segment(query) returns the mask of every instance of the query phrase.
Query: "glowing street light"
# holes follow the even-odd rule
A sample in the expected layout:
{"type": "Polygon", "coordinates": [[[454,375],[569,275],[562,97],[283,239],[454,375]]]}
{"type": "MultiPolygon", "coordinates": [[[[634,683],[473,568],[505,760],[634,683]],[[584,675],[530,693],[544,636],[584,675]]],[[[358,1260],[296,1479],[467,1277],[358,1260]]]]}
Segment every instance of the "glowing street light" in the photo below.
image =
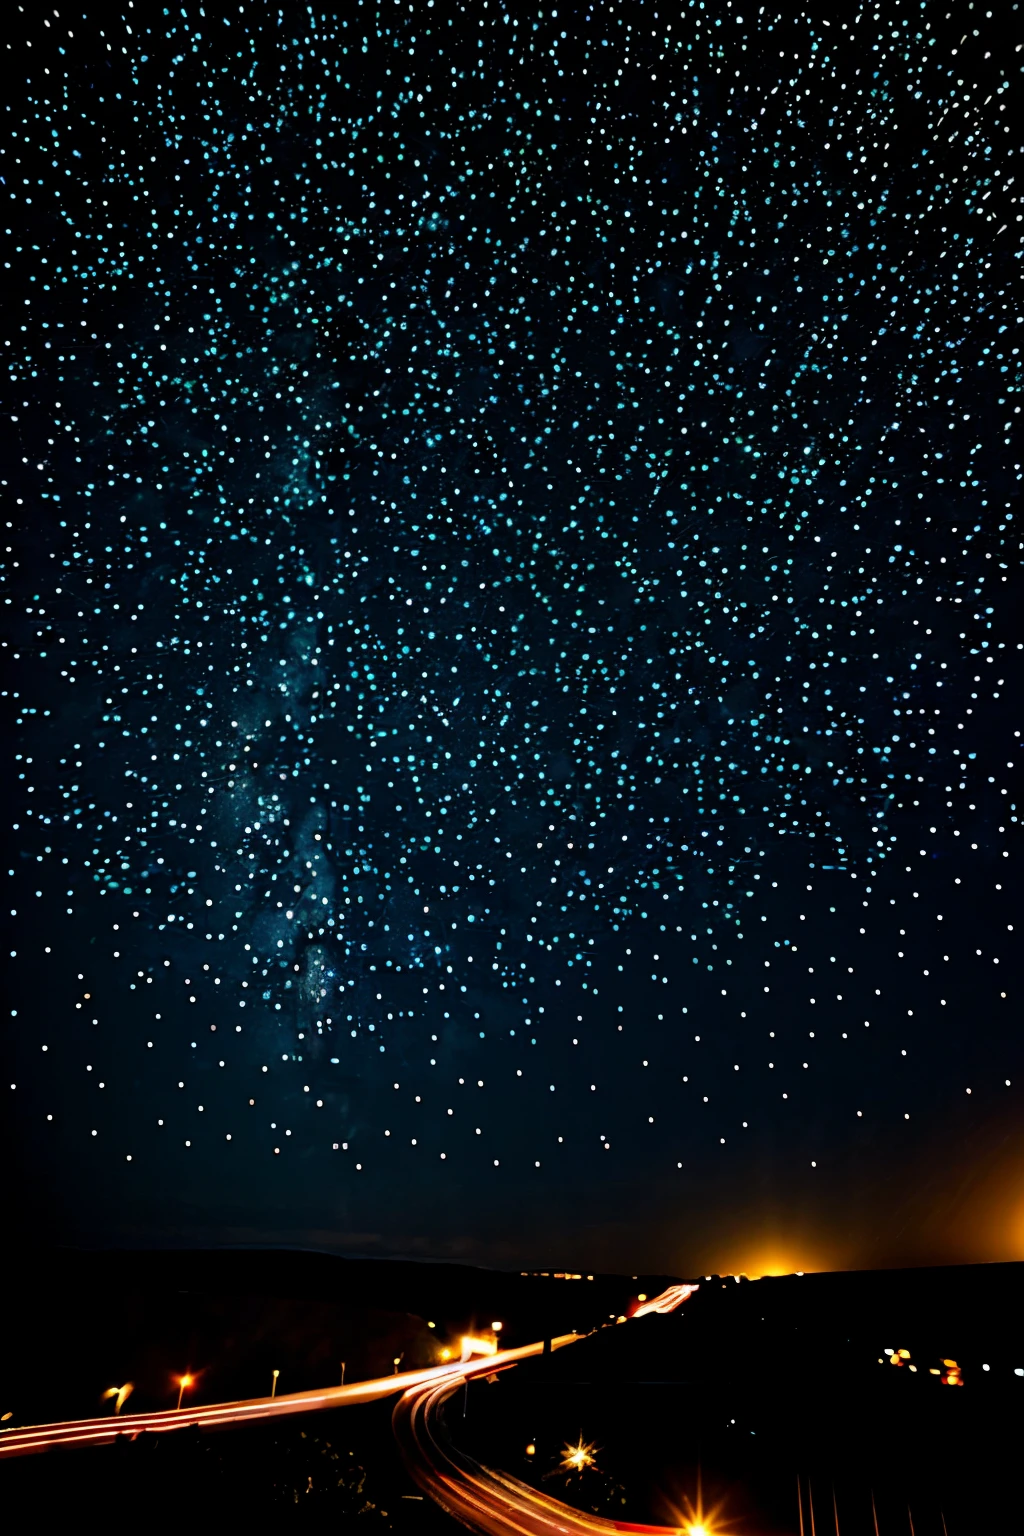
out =
{"type": "MultiPolygon", "coordinates": [[[[709,1509],[704,1506],[700,1472],[698,1468],[696,1504],[691,1504],[689,1499],[684,1499],[685,1509],[681,1512],[680,1527],[680,1536],[716,1536],[716,1531],[722,1528],[715,1523],[723,1507],[721,1503],[709,1509]]],[[[801,1532],[803,1532],[803,1516],[801,1503],[801,1532]]]]}
{"type": "Polygon", "coordinates": [[[585,1469],[596,1465],[596,1458],[594,1454],[596,1447],[593,1443],[589,1444],[584,1443],[581,1436],[575,1447],[568,1444],[564,1446],[561,1466],[561,1470],[570,1473],[582,1473],[585,1469]]]}
{"type": "Polygon", "coordinates": [[[276,1395],[276,1389],[277,1383],[280,1373],[279,1369],[274,1369],[272,1372],[272,1387],[271,1396],[273,1399],[276,1395]]]}
{"type": "Polygon", "coordinates": [[[124,1402],[133,1390],[133,1383],[128,1382],[121,1386],[113,1386],[102,1394],[102,1400],[114,1399],[114,1411],[115,1415],[119,1414],[124,1402]]]}
{"type": "Polygon", "coordinates": [[[193,1385],[194,1379],[191,1374],[185,1374],[179,1378],[179,1393],[176,1407],[176,1411],[180,1411],[182,1404],[183,1391],[193,1385]]]}

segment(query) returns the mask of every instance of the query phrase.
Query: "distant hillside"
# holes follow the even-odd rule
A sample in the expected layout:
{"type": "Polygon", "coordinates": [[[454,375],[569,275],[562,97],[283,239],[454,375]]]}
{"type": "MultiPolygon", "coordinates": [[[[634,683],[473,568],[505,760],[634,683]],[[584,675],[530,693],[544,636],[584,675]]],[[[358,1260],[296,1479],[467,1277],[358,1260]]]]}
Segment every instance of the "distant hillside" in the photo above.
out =
{"type": "Polygon", "coordinates": [[[66,1292],[70,1285],[82,1293],[118,1288],[153,1294],[186,1292],[225,1296],[250,1296],[324,1301],[431,1317],[461,1326],[484,1313],[493,1313],[515,1337],[594,1326],[610,1314],[622,1314],[640,1293],[652,1296],[677,1280],[668,1275],[527,1275],[451,1264],[379,1259],[351,1259],[318,1252],[268,1249],[94,1251],[62,1249],[30,1252],[9,1259],[2,1285],[9,1295],[66,1292]]]}

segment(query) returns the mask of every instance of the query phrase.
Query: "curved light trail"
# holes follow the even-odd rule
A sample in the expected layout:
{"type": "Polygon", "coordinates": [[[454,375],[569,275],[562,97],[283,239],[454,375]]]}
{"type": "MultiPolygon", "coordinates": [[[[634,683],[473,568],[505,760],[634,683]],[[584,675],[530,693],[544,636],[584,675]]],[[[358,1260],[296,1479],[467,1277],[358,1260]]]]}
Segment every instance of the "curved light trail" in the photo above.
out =
{"type": "MultiPolygon", "coordinates": [[[[640,1536],[679,1536],[678,1528],[645,1525],[611,1520],[574,1509],[507,1474],[484,1467],[455,1449],[444,1427],[443,1406],[462,1386],[462,1380],[449,1377],[410,1385],[396,1404],[393,1416],[393,1429],[406,1467],[418,1487],[446,1512],[482,1536],[592,1536],[609,1536],[613,1533],[636,1533],[640,1536]]],[[[515,1362],[504,1361],[499,1368],[493,1359],[464,1370],[464,1375],[490,1374],[515,1362]]],[[[552,1341],[552,1347],[572,1341],[573,1337],[552,1341]]]]}

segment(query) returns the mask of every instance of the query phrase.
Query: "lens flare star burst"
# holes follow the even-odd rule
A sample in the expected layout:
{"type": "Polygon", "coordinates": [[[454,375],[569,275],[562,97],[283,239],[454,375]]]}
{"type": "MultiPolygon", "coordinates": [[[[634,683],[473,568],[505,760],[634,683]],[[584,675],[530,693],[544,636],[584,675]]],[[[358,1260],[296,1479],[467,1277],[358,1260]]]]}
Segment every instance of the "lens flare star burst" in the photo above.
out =
{"type": "Polygon", "coordinates": [[[563,1449],[559,1470],[567,1474],[581,1474],[586,1470],[596,1466],[596,1445],[592,1443],[585,1443],[581,1434],[577,1443],[573,1445],[566,1443],[563,1449]]]}

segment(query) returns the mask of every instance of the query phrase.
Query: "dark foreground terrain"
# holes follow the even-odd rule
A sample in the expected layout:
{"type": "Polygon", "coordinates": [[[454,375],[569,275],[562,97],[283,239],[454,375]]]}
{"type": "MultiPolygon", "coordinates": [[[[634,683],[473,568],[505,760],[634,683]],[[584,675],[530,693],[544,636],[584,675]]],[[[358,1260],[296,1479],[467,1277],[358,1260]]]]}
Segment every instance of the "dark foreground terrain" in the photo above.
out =
{"type": "MultiPolygon", "coordinates": [[[[133,1381],[132,1410],[173,1406],[180,1372],[196,1373],[196,1401],[264,1395],[277,1368],[282,1392],[339,1381],[342,1359],[349,1381],[436,1361],[466,1331],[500,1321],[510,1345],[574,1328],[596,1330],[578,1345],[477,1383],[449,1409],[452,1437],[471,1454],[574,1504],[612,1518],[683,1526],[701,1496],[709,1530],[753,1536],[800,1531],[799,1484],[805,1531],[825,1532],[880,1533],[959,1536],[1021,1528],[1015,1480],[1024,1396],[1024,1342],[1020,1311],[1024,1265],[744,1280],[707,1278],[678,1314],[614,1324],[641,1293],[654,1294],[670,1277],[527,1278],[451,1266],[348,1261],[312,1253],[38,1254],[5,1277],[0,1392],[7,1425],[103,1412],[99,1395],[110,1385],[133,1381]],[[594,1460],[579,1473],[562,1470],[564,1447],[584,1441],[594,1460]]],[[[171,1519],[194,1528],[359,1523],[368,1529],[455,1529],[440,1512],[418,1498],[392,1447],[388,1402],[212,1435],[189,1431],[93,1451],[56,1453],[0,1463],[0,1499],[42,1522],[106,1518],[119,1509],[133,1523],[171,1519]]]]}
{"type": "Polygon", "coordinates": [[[453,1420],[457,1441],[470,1452],[595,1512],[641,1522],[680,1523],[703,1491],[704,1510],[719,1509],[710,1529],[753,1536],[800,1530],[799,1478],[805,1531],[815,1532],[873,1535],[876,1514],[880,1536],[978,1536],[986,1530],[1024,1530],[1016,1471],[1024,1412],[1024,1333],[1020,1313],[1024,1265],[793,1277],[748,1282],[714,1277],[674,1316],[643,1318],[625,1328],[604,1330],[547,1360],[527,1361],[493,1385],[474,1388],[464,1421],[453,1420]],[[581,1440],[595,1446],[596,1467],[579,1476],[559,1471],[564,1444],[581,1440]]]}

